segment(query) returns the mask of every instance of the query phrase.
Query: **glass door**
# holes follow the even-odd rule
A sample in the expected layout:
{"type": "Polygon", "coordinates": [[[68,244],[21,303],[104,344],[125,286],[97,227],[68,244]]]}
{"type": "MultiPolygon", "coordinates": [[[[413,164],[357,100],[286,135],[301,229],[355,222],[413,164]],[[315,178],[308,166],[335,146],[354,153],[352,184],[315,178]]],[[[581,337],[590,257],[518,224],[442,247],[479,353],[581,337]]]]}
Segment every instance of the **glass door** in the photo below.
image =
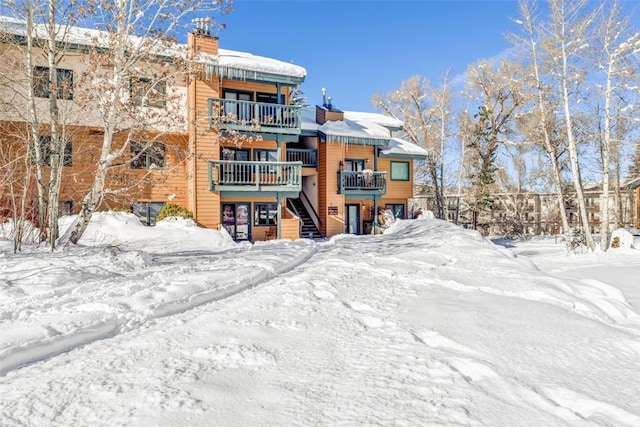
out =
{"type": "Polygon", "coordinates": [[[245,101],[252,102],[252,92],[244,92],[225,90],[223,96],[225,100],[225,115],[237,118],[237,120],[241,122],[250,121],[253,116],[253,106],[246,102],[232,102],[235,101],[245,101]]]}
{"type": "Polygon", "coordinates": [[[345,207],[346,218],[345,219],[345,233],[352,234],[360,234],[360,204],[346,204],[345,207]]]}
{"type": "Polygon", "coordinates": [[[232,238],[236,241],[243,241],[250,240],[250,225],[248,219],[249,207],[249,203],[222,203],[222,225],[232,238]]]}

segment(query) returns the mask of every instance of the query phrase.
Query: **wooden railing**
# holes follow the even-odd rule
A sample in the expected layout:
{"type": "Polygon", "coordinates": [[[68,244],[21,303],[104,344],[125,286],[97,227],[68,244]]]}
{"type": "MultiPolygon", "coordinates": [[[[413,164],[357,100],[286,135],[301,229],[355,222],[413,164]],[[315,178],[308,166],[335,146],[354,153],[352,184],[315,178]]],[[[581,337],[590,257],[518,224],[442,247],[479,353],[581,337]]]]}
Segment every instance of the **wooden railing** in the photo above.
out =
{"type": "Polygon", "coordinates": [[[232,125],[236,127],[258,128],[267,127],[287,130],[299,130],[301,125],[301,106],[297,105],[288,105],[235,100],[215,98],[209,98],[209,111],[210,127],[232,125]]]}
{"type": "Polygon", "coordinates": [[[360,171],[355,172],[351,171],[338,171],[338,193],[341,194],[353,193],[372,194],[386,194],[386,172],[360,171]]]}
{"type": "Polygon", "coordinates": [[[287,148],[286,153],[287,161],[294,162],[298,161],[302,162],[303,167],[317,167],[317,149],[301,149],[287,148]]]}
{"type": "Polygon", "coordinates": [[[302,164],[299,162],[275,162],[241,161],[211,160],[209,163],[209,177],[211,190],[216,190],[219,186],[244,187],[250,190],[265,191],[276,191],[281,187],[289,191],[300,191],[302,184],[302,164]]]}

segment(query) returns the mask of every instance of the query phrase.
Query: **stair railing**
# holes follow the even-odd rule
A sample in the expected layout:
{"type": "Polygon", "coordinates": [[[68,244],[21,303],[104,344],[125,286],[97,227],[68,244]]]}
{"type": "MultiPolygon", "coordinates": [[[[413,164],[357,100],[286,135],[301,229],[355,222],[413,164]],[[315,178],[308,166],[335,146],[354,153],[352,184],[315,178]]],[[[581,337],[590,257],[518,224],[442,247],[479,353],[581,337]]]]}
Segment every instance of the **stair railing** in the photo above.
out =
{"type": "Polygon", "coordinates": [[[315,225],[318,231],[319,230],[321,229],[322,222],[312,203],[310,201],[304,191],[301,191],[300,194],[301,194],[301,198],[300,198],[303,204],[308,211],[310,210],[313,214],[311,218],[315,225]]]}

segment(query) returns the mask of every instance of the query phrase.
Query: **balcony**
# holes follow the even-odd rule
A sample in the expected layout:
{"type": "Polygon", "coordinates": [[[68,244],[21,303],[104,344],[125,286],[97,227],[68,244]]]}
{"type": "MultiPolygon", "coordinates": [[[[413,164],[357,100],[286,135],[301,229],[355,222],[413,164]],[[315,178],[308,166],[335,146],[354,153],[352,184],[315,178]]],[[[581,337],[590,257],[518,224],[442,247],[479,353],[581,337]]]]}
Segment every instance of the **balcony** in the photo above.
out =
{"type": "Polygon", "coordinates": [[[302,187],[302,164],[298,162],[274,162],[240,161],[213,160],[209,162],[209,173],[210,191],[231,192],[289,193],[293,193],[297,196],[302,187]]]}
{"type": "Polygon", "coordinates": [[[365,196],[377,196],[386,194],[386,172],[362,171],[338,171],[338,194],[365,196]]]}
{"type": "Polygon", "coordinates": [[[210,127],[218,126],[223,129],[251,132],[296,135],[301,134],[301,106],[234,100],[215,98],[210,98],[208,103],[210,127]]]}
{"type": "Polygon", "coordinates": [[[303,167],[310,167],[317,168],[317,149],[301,149],[287,148],[286,153],[287,161],[291,162],[295,162],[300,161],[303,167]]]}

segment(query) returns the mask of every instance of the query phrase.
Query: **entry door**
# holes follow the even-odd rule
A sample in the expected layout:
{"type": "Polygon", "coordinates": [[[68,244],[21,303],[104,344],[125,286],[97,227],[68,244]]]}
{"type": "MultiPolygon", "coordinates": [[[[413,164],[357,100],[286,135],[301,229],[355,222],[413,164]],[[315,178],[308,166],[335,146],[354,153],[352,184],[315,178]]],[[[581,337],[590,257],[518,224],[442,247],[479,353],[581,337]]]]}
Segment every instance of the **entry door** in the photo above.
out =
{"type": "Polygon", "coordinates": [[[235,241],[244,241],[250,239],[249,208],[250,207],[249,203],[222,203],[222,222],[223,226],[230,235],[235,241]]]}
{"type": "Polygon", "coordinates": [[[345,233],[352,234],[360,234],[360,204],[346,204],[345,207],[346,216],[345,225],[345,233]]]}

